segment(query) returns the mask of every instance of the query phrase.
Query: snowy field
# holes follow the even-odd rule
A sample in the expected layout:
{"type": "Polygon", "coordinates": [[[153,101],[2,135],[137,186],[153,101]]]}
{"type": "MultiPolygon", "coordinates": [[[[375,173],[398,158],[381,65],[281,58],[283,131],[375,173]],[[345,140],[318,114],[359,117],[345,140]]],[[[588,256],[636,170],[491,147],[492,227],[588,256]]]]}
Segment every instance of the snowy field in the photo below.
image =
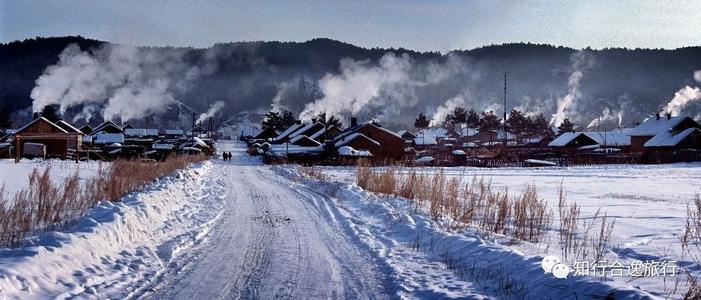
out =
{"type": "Polygon", "coordinates": [[[106,168],[108,163],[93,161],[76,163],[75,161],[54,159],[44,160],[37,159],[33,160],[22,159],[19,163],[15,163],[14,159],[0,159],[0,187],[4,185],[6,196],[12,197],[18,191],[27,187],[29,183],[28,177],[35,168],[41,173],[49,166],[52,180],[57,183],[61,183],[67,177],[71,176],[77,171],[81,180],[87,180],[97,175],[100,167],[106,168]]]}
{"type": "MultiPolygon", "coordinates": [[[[441,170],[450,177],[459,177],[466,183],[476,177],[491,181],[493,187],[501,190],[508,189],[509,193],[515,195],[521,192],[526,185],[535,183],[540,197],[545,199],[554,212],[557,211],[558,187],[561,182],[566,190],[568,202],[576,202],[582,208],[581,219],[591,218],[598,209],[616,221],[607,258],[621,261],[638,260],[652,260],[657,261],[672,260],[679,261],[678,265],[687,266],[698,273],[700,268],[682,260],[680,238],[684,230],[687,206],[701,190],[701,163],[696,163],[684,164],[658,165],[619,165],[563,168],[434,168],[415,168],[417,172],[435,173],[441,170]]],[[[655,293],[670,289],[670,283],[658,278],[638,279],[628,283],[655,293]]],[[[355,168],[343,167],[325,167],[321,169],[332,179],[351,184],[354,179],[355,168]]],[[[550,251],[543,248],[548,245],[513,245],[512,247],[529,255],[557,254],[558,250],[550,251]]],[[[624,283],[632,278],[619,278],[624,283]]]]}
{"type": "MultiPolygon", "coordinates": [[[[68,229],[43,233],[28,238],[24,244],[14,249],[0,248],[0,299],[95,298],[167,299],[174,298],[311,298],[495,299],[665,299],[671,283],[655,279],[630,281],[623,279],[609,280],[575,275],[564,279],[543,272],[541,262],[548,251],[545,245],[511,243],[465,231],[451,231],[425,214],[410,209],[407,201],[380,196],[363,190],[353,183],[354,167],[321,167],[330,178],[321,181],[301,174],[298,166],[266,166],[257,158],[247,156],[243,143],[223,142],[218,149],[235,153],[231,163],[216,159],[198,164],[160,179],[144,190],[128,194],[119,202],[99,204],[68,229]]],[[[701,176],[701,164],[655,166],[613,166],[580,168],[502,169],[446,168],[442,172],[468,180],[476,176],[491,179],[495,188],[508,188],[510,193],[518,193],[526,184],[535,183],[541,196],[555,205],[557,185],[563,181],[570,201],[577,201],[583,208],[582,218],[587,218],[600,208],[617,221],[608,257],[646,259],[679,258],[679,236],[683,227],[686,205],[699,190],[697,183],[701,176]]],[[[79,168],[82,176],[88,176],[98,168],[94,165],[57,162],[2,162],[3,169],[26,177],[33,168],[58,163],[56,179],[79,168]]],[[[16,179],[3,173],[5,183],[16,179]]],[[[424,172],[438,172],[438,168],[423,168],[424,172]]]]}

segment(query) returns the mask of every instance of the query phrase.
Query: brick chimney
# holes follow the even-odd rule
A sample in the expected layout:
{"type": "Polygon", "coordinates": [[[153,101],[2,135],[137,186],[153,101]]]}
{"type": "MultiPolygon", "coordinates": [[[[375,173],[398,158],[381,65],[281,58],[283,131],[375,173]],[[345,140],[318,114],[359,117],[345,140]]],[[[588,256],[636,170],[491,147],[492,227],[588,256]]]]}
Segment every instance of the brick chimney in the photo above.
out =
{"type": "Polygon", "coordinates": [[[351,117],[351,120],[350,127],[354,127],[357,126],[357,117],[351,117]]]}
{"type": "Polygon", "coordinates": [[[660,113],[658,113],[660,112],[656,113],[656,120],[659,120],[660,118],[660,113]]]}

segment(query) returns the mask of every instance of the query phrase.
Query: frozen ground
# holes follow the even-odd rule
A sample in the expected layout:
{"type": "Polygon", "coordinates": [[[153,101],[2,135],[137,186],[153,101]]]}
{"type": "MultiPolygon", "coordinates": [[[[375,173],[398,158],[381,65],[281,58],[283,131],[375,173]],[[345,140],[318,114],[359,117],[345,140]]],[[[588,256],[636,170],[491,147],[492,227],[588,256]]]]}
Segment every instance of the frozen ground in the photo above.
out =
{"type": "Polygon", "coordinates": [[[20,163],[15,163],[14,159],[0,159],[0,187],[4,185],[6,196],[12,197],[18,191],[27,187],[29,183],[28,179],[31,172],[35,169],[42,173],[49,166],[51,177],[54,182],[62,182],[67,177],[72,175],[77,171],[81,180],[86,180],[97,175],[100,165],[107,168],[107,163],[102,163],[94,161],[76,163],[75,161],[54,159],[44,160],[37,159],[33,160],[22,159],[20,163]]]}
{"type": "MultiPolygon", "coordinates": [[[[18,249],[0,249],[0,298],[146,298],[150,299],[271,298],[326,298],[481,299],[485,298],[582,299],[613,297],[617,299],[657,298],[624,282],[604,281],[586,277],[555,278],[541,270],[540,257],[527,252],[532,249],[497,244],[470,233],[449,232],[422,214],[410,211],[405,201],[380,198],[349,183],[351,168],[326,168],[337,180],[321,181],[301,176],[296,166],[266,166],[246,155],[242,144],[226,142],[219,145],[219,150],[234,152],[233,162],[209,161],[162,179],[146,190],[128,195],[120,203],[103,203],[93,209],[75,226],[63,232],[50,232],[30,239],[18,249]]],[[[505,179],[504,184],[519,186],[535,178],[533,174],[551,172],[550,180],[555,184],[567,173],[560,170],[503,170],[471,170],[475,172],[502,172],[522,177],[523,182],[505,179]]],[[[565,181],[572,198],[588,191],[574,189],[565,181]]],[[[464,177],[462,169],[445,170],[464,177]]],[[[679,205],[688,192],[679,190],[679,205]]],[[[604,199],[590,197],[611,207],[604,199]]],[[[630,249],[644,249],[636,245],[630,249]]]]}
{"type": "MultiPolygon", "coordinates": [[[[684,230],[687,206],[701,190],[701,163],[696,163],[684,164],[658,165],[619,165],[563,168],[428,168],[414,169],[420,172],[435,173],[441,170],[449,176],[456,176],[467,182],[476,177],[491,180],[493,186],[500,189],[508,189],[509,193],[518,194],[528,184],[535,184],[541,197],[547,200],[552,209],[557,210],[557,186],[562,183],[567,193],[567,197],[570,202],[575,201],[582,207],[582,218],[588,219],[599,209],[617,221],[614,228],[608,259],[624,261],[633,259],[662,261],[666,259],[679,261],[679,265],[689,266],[698,273],[700,267],[691,265],[682,259],[680,237],[684,230]]],[[[670,289],[670,277],[666,283],[660,277],[649,279],[637,279],[629,284],[638,285],[651,292],[661,292],[670,289]]],[[[350,183],[353,179],[354,168],[336,168],[326,167],[322,169],[334,180],[350,183]]],[[[530,245],[514,245],[513,247],[528,254],[544,254],[549,251],[530,245]]],[[[619,279],[626,281],[632,279],[628,277],[619,279]]]]}

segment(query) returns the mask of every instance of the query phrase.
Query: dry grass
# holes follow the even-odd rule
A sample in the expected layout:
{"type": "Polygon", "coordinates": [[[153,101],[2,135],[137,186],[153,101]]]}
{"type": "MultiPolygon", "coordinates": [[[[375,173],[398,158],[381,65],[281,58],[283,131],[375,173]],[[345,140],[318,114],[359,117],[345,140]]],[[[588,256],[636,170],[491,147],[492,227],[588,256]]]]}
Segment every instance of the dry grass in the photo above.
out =
{"type": "MultiPolygon", "coordinates": [[[[554,214],[544,199],[540,198],[535,185],[527,185],[519,195],[510,196],[508,190],[496,191],[488,180],[473,177],[471,181],[464,183],[458,178],[449,178],[441,171],[431,174],[418,173],[414,171],[402,173],[395,167],[373,171],[369,164],[359,164],[356,173],[356,182],[358,186],[381,195],[402,197],[410,200],[412,209],[426,211],[433,220],[449,220],[448,228],[455,229],[470,227],[485,235],[497,234],[519,240],[537,243],[547,241],[549,227],[553,224],[554,214]]],[[[562,183],[559,188],[558,211],[558,228],[559,244],[563,258],[573,260],[602,259],[608,246],[615,223],[608,216],[597,211],[589,221],[583,221],[580,217],[581,210],[577,203],[568,203],[562,183]]]]}
{"type": "Polygon", "coordinates": [[[96,177],[81,184],[77,171],[62,182],[58,183],[53,182],[50,177],[50,166],[40,173],[36,168],[30,175],[28,188],[18,191],[11,199],[7,198],[4,192],[4,186],[0,191],[0,246],[11,246],[16,245],[28,234],[33,231],[45,231],[65,226],[74,221],[92,206],[101,201],[117,201],[127,194],[153,182],[157,178],[171,173],[192,163],[204,160],[206,156],[173,156],[162,162],[146,162],[134,160],[116,160],[108,167],[100,166],[96,177]]]}
{"type": "Polygon", "coordinates": [[[358,186],[370,191],[389,196],[400,196],[412,201],[412,206],[416,209],[425,208],[433,220],[449,219],[451,228],[471,226],[484,233],[495,233],[532,242],[540,241],[551,221],[552,214],[547,209],[546,202],[538,197],[535,186],[528,186],[523,193],[515,197],[510,197],[507,191],[501,192],[493,190],[490,182],[475,178],[471,182],[463,183],[459,178],[449,178],[441,171],[435,174],[424,174],[413,171],[408,173],[400,173],[393,167],[380,171],[373,171],[368,164],[359,164],[356,173],[356,182],[358,186]]]}
{"type": "MultiPolygon", "coordinates": [[[[681,241],[683,260],[685,256],[696,265],[701,266],[701,195],[696,195],[693,203],[687,206],[687,216],[685,230],[682,236],[681,241]]],[[[693,275],[690,271],[686,271],[687,283],[688,289],[684,294],[684,299],[701,299],[701,285],[699,282],[699,275],[693,275]]]]}
{"type": "Polygon", "coordinates": [[[326,180],[327,176],[323,173],[324,172],[313,167],[305,166],[303,166],[298,169],[300,169],[300,173],[318,180],[326,180]]]}

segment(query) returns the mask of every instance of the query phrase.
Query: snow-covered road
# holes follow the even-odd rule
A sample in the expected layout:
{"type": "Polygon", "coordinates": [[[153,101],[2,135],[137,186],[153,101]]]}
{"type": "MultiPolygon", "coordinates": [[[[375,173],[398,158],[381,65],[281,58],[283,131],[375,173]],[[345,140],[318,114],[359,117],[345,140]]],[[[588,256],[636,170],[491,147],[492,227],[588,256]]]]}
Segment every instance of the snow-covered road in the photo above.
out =
{"type": "Polygon", "coordinates": [[[387,283],[385,268],[378,265],[368,249],[364,249],[355,243],[342,224],[336,221],[336,214],[324,198],[315,193],[294,188],[275,181],[278,176],[245,153],[243,148],[233,143],[220,144],[220,151],[232,151],[234,157],[231,162],[219,162],[216,170],[224,174],[228,192],[219,220],[202,244],[173,260],[154,285],[136,296],[147,298],[203,299],[226,298],[259,298],[263,299],[280,298],[384,298],[389,291],[383,284],[387,283]]]}

